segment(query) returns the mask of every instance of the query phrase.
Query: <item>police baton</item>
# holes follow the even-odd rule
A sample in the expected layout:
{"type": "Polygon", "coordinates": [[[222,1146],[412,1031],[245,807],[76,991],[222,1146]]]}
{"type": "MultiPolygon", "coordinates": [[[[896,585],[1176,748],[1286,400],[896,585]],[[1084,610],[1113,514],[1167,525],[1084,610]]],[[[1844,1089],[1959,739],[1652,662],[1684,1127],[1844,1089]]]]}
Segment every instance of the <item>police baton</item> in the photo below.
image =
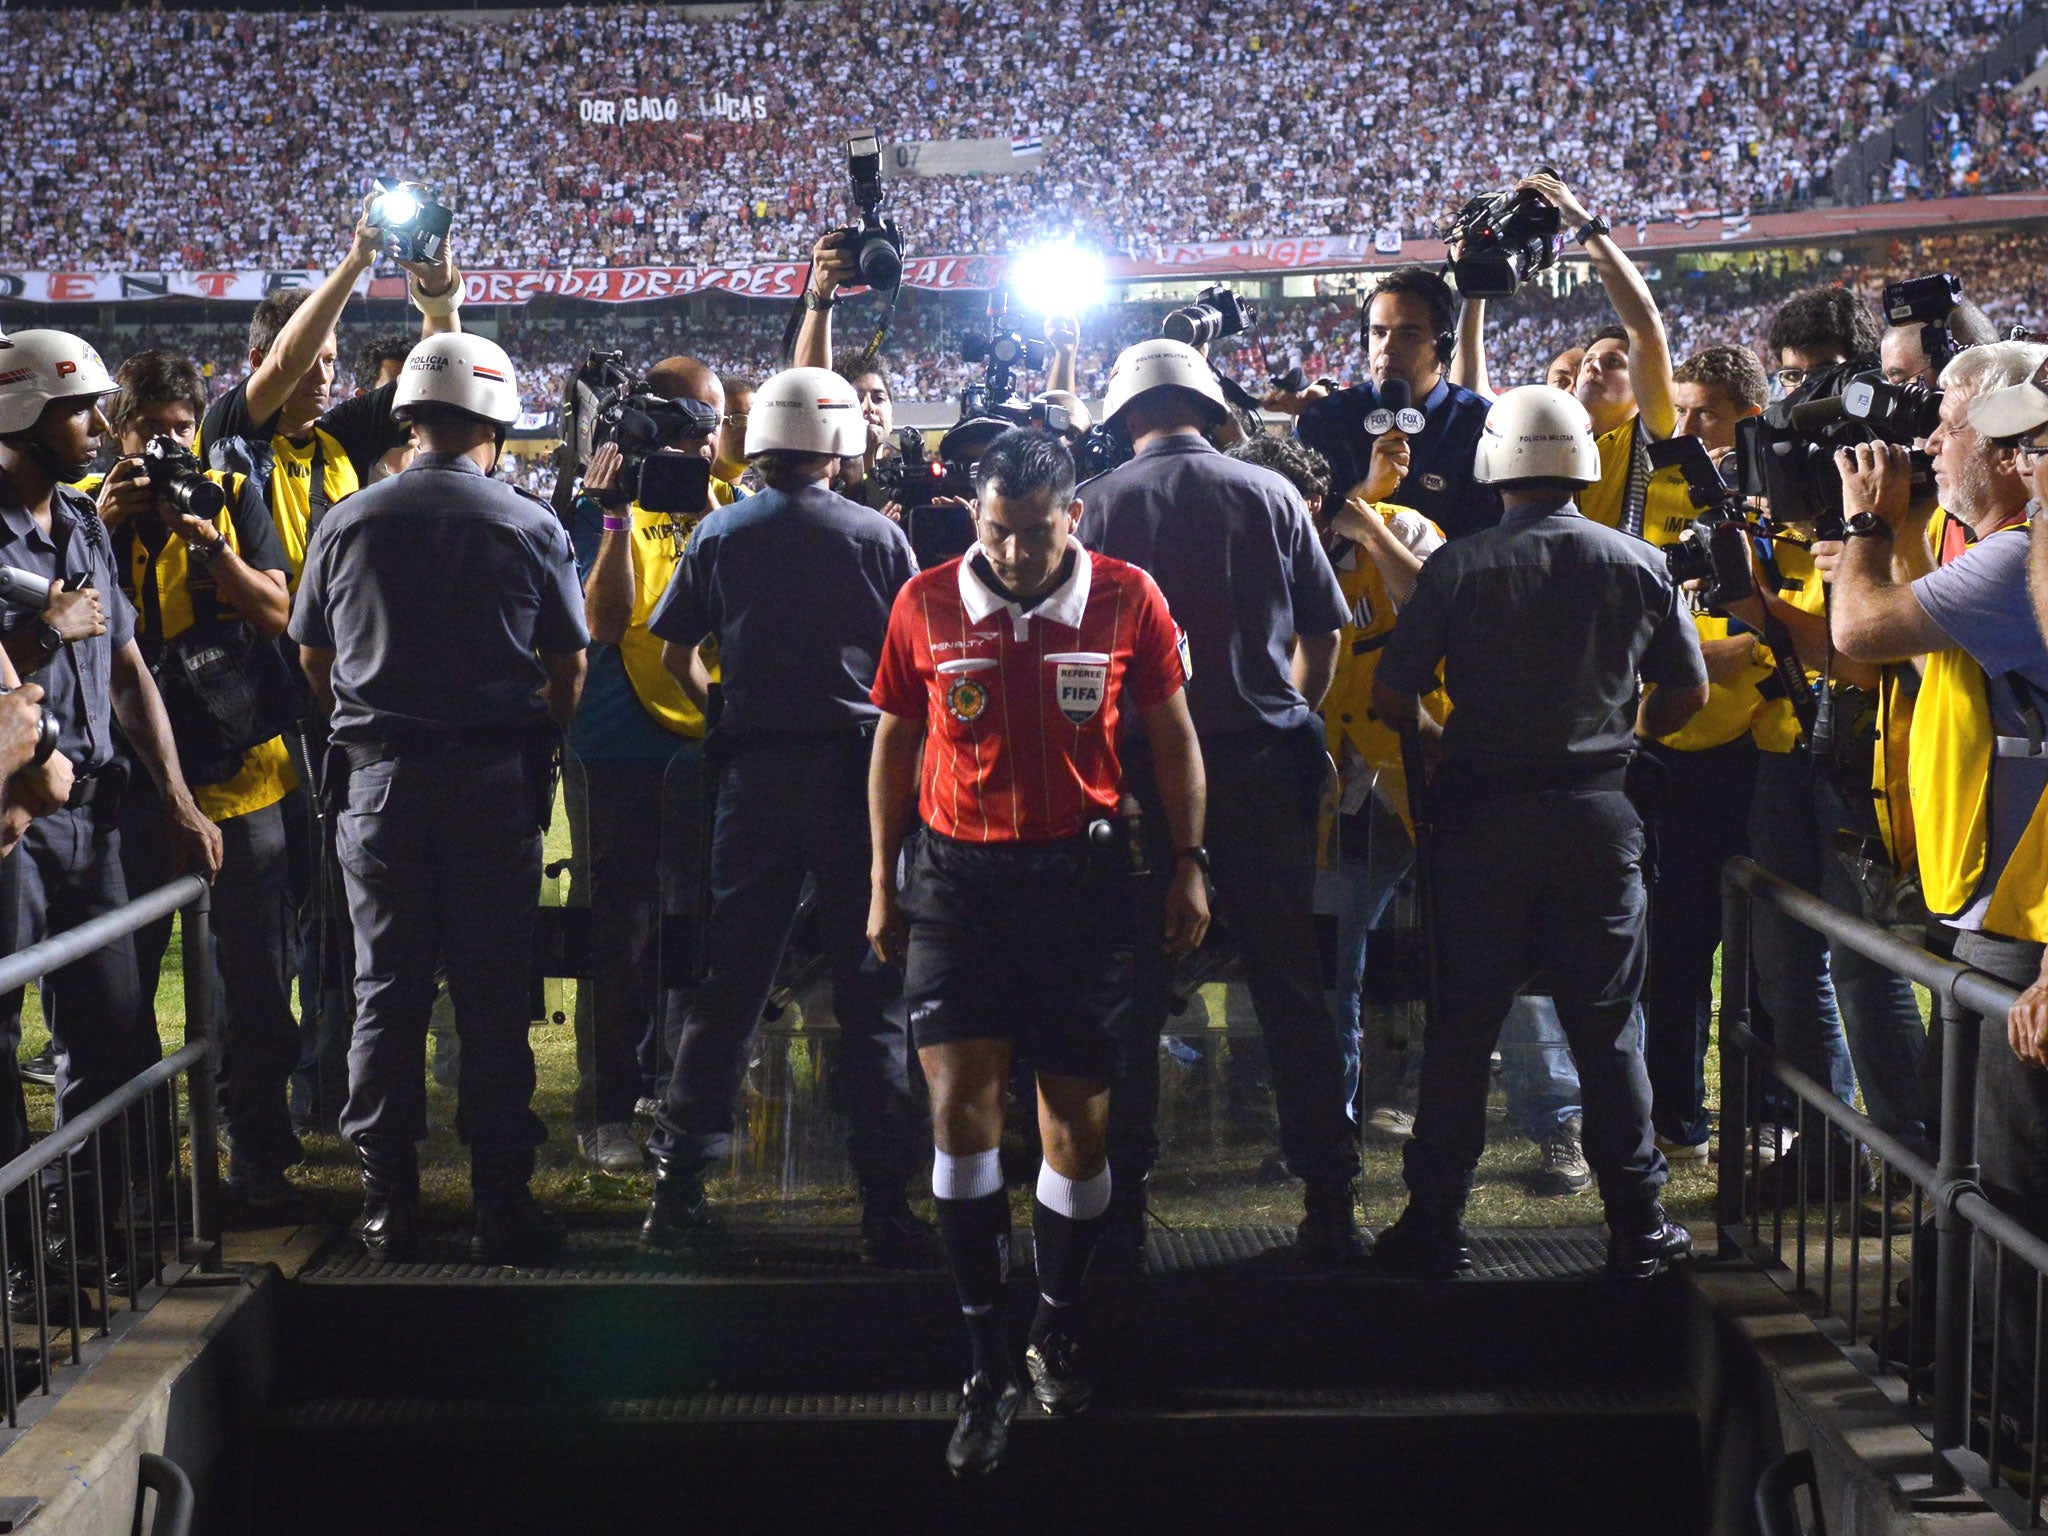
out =
{"type": "Polygon", "coordinates": [[[1419,729],[1411,722],[1395,726],[1400,740],[1416,855],[1417,888],[1422,917],[1425,963],[1425,1036],[1438,1027],[1442,1009],[1441,972],[1433,861],[1434,835],[1424,756],[1419,729]]]}

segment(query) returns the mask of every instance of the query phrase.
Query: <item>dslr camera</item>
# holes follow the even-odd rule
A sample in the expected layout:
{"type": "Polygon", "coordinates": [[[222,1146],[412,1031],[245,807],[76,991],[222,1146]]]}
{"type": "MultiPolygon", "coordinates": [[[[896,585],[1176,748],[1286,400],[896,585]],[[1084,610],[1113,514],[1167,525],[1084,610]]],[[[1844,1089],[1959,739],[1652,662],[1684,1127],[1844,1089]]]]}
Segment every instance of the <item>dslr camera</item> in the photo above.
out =
{"type": "Polygon", "coordinates": [[[1161,331],[1162,336],[1199,348],[1248,331],[1258,322],[1257,305],[1226,286],[1214,285],[1201,291],[1194,304],[1175,309],[1166,316],[1161,331]]]}
{"type": "Polygon", "coordinates": [[[1727,484],[1702,443],[1697,437],[1681,436],[1651,443],[1649,458],[1654,470],[1677,466],[1686,480],[1688,497],[1699,512],[1692,526],[1664,551],[1671,580],[1678,585],[1699,581],[1707,583],[1701,597],[1706,608],[1717,609],[1751,596],[1755,589],[1750,560],[1750,535],[1764,531],[1749,522],[1739,487],[1727,484]]]}
{"type": "Polygon", "coordinates": [[[227,499],[222,487],[206,476],[196,456],[169,435],[159,435],[150,439],[143,449],[142,459],[154,496],[184,515],[210,522],[226,509],[227,499]]]}
{"type": "Polygon", "coordinates": [[[693,400],[671,400],[656,393],[624,366],[622,352],[592,352],[570,381],[564,403],[564,439],[574,445],[576,474],[584,475],[598,448],[615,443],[623,459],[619,489],[649,512],[693,514],[702,510],[709,492],[710,465],[698,455],[664,452],[672,441],[685,433],[706,436],[718,430],[718,415],[708,404],[693,400]]]}
{"type": "Polygon", "coordinates": [[[370,222],[385,234],[387,252],[396,260],[415,263],[436,262],[442,258],[452,224],[452,210],[432,200],[420,184],[395,178],[375,177],[369,215],[370,222]]]}
{"type": "Polygon", "coordinates": [[[862,282],[870,289],[884,292],[898,289],[902,278],[903,246],[896,224],[881,215],[884,201],[879,140],[874,134],[867,134],[849,140],[848,167],[855,202],[862,214],[859,225],[838,233],[837,244],[851,252],[862,282]]]}
{"type": "MultiPolygon", "coordinates": [[[[1459,246],[1459,254],[1447,267],[1456,291],[1463,297],[1490,299],[1513,297],[1521,283],[1557,262],[1564,242],[1561,213],[1552,203],[1530,189],[1504,191],[1470,199],[1441,234],[1446,243],[1459,246]]],[[[1538,171],[1555,174],[1550,166],[1538,166],[1538,171]]]]}

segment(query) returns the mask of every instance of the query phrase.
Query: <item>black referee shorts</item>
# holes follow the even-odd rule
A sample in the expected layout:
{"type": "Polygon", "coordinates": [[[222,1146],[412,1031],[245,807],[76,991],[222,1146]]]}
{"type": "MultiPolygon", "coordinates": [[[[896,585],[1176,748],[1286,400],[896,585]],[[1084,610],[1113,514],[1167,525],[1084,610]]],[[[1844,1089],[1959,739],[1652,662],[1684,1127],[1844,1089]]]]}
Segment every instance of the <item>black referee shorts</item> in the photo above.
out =
{"type": "Polygon", "coordinates": [[[920,834],[902,903],[910,920],[904,993],[918,1047],[972,1039],[1004,1039],[1037,1071],[1106,1083],[1116,1074],[1120,1025],[1131,1004],[1132,898],[1130,878],[1078,837],[1054,843],[967,843],[925,830],[920,834]]]}

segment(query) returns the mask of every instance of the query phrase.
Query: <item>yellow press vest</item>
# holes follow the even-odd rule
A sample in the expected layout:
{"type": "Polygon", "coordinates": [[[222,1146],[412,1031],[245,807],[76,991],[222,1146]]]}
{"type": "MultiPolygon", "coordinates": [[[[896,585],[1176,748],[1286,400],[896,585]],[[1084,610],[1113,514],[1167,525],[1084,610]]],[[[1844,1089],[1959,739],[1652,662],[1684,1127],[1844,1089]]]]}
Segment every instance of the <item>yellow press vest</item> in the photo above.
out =
{"type": "MultiPolygon", "coordinates": [[[[1352,617],[1341,630],[1337,669],[1322,707],[1328,749],[1341,768],[1348,746],[1375,771],[1376,791],[1413,832],[1399,736],[1372,711],[1372,690],[1380,654],[1395,625],[1396,611],[1378,567],[1364,550],[1356,550],[1352,567],[1337,572],[1352,617]]],[[[1440,688],[1424,702],[1439,721],[1447,717],[1450,703],[1440,688]]],[[[1381,515],[1400,509],[1388,504],[1375,504],[1381,515]]],[[[1441,531],[1431,522],[1430,528],[1440,539],[1441,531]]]]}
{"type": "MultiPolygon", "coordinates": [[[[1951,648],[1928,656],[1913,717],[1908,766],[1913,822],[1922,887],[1929,910],[1941,914],[1961,913],[1975,901],[1988,863],[1994,777],[2025,771],[2021,760],[2001,769],[1987,675],[1966,651],[1951,648]]],[[[2048,796],[2041,797],[1998,879],[1982,922],[1988,931],[2029,942],[2048,942],[2048,796]]],[[[1991,535],[2026,534],[2024,525],[1991,535]]]]}
{"type": "MultiPolygon", "coordinates": [[[[693,739],[702,738],[705,728],[703,717],[662,663],[663,641],[648,630],[648,620],[671,583],[699,517],[646,511],[636,503],[630,509],[635,596],[630,622],[619,643],[620,658],[637,699],[664,729],[693,739]]],[[[713,499],[722,507],[737,495],[728,483],[712,479],[713,499]]]]}
{"type": "MultiPolygon", "coordinates": [[[[1735,683],[1711,683],[1707,704],[1678,731],[1658,739],[1661,745],[1680,751],[1699,751],[1727,745],[1746,734],[1765,703],[1758,686],[1773,674],[1769,665],[1759,661],[1747,668],[1735,683]]],[[[1674,467],[1656,471],[1648,481],[1643,518],[1643,538],[1661,550],[1679,542],[1699,515],[1688,494],[1682,472],[1674,467]]],[[[1731,622],[1723,615],[1695,612],[1692,617],[1701,642],[1729,639],[1731,622]]]]}

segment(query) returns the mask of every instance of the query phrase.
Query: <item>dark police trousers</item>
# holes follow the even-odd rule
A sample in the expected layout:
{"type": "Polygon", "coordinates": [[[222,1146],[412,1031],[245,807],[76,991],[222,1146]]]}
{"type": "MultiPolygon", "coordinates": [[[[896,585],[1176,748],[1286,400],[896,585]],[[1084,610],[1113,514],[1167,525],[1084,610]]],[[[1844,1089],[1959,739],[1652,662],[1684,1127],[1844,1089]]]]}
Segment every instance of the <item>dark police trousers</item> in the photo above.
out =
{"type": "MultiPolygon", "coordinates": [[[[139,1006],[138,976],[133,938],[124,936],[44,978],[41,993],[45,1020],[56,1042],[58,1123],[78,1116],[162,1059],[154,1023],[139,1006]]],[[[0,865],[0,953],[11,954],[125,904],[130,897],[121,862],[117,817],[109,807],[69,808],[32,822],[20,845],[0,865]]],[[[0,996],[0,1154],[10,1158],[31,1142],[15,1057],[21,1034],[22,988],[0,996]]],[[[144,1122],[137,1116],[130,1133],[134,1168],[145,1167],[144,1122]]],[[[160,1115],[155,1142],[157,1167],[163,1167],[168,1127],[160,1115]]]]}
{"type": "Polygon", "coordinates": [[[1415,1134],[1404,1153],[1404,1176],[1415,1204],[1443,1214],[1462,1207],[1484,1146],[1491,1052],[1516,991],[1539,980],[1549,991],[1579,1071],[1583,1109],[1583,1143],[1615,1233],[1643,1231],[1668,1170],[1652,1139],[1648,1077],[1628,1030],[1648,962],[1642,826],[1634,807],[1619,788],[1462,793],[1440,777],[1438,787],[1461,824],[1438,833],[1432,855],[1442,1007],[1423,1054],[1415,1134]]]}
{"type": "MultiPolygon", "coordinates": [[[[1359,1167],[1356,1134],[1344,1110],[1344,1058],[1324,988],[1313,910],[1319,796],[1307,779],[1306,733],[1264,730],[1201,739],[1207,786],[1206,836],[1217,915],[1237,941],[1270,1063],[1283,1153],[1291,1172],[1310,1183],[1341,1182],[1355,1177],[1359,1167]]],[[[1122,1072],[1111,1092],[1108,1140],[1114,1182],[1129,1190],[1138,1189],[1158,1160],[1159,1042],[1172,1000],[1173,965],[1164,952],[1164,884],[1152,879],[1140,884],[1134,954],[1135,994],[1122,1047],[1122,1072]]],[[[1172,840],[1147,754],[1126,741],[1127,783],[1140,797],[1145,836],[1155,872],[1170,872],[1172,840]]],[[[1318,757],[1324,750],[1319,726],[1311,744],[1318,757]]]]}
{"type": "Polygon", "coordinates": [[[866,807],[867,733],[752,738],[735,745],[721,768],[711,851],[711,906],[706,937],[707,970],[688,1011],[650,1148],[686,1168],[700,1170],[731,1153],[735,1101],[747,1063],[747,1047],[760,1021],[797,913],[807,874],[815,881],[819,941],[831,975],[839,1041],[830,1059],[833,1102],[848,1118],[848,1157],[864,1194],[900,1192],[911,1171],[913,1104],[909,1083],[909,1046],[899,974],[878,964],[866,940],[871,854],[866,807]]]}
{"type": "Polygon", "coordinates": [[[340,1126],[378,1176],[409,1184],[418,1142],[426,1136],[425,1050],[438,961],[445,966],[462,1056],[456,1129],[471,1152],[473,1191],[480,1204],[513,1198],[524,1191],[546,1129],[531,1107],[536,1072],[529,1039],[531,951],[541,872],[542,836],[524,753],[504,746],[464,745],[355,765],[335,834],[354,934],[356,1019],[349,1055],[349,1095],[340,1126]]]}
{"type": "Polygon", "coordinates": [[[643,1060],[662,1064],[655,1091],[664,1083],[692,993],[673,982],[691,961],[706,837],[701,743],[689,742],[668,759],[583,759],[590,946],[590,1007],[577,1009],[575,1122],[580,1131],[632,1119],[637,1101],[648,1089],[643,1060]]]}
{"type": "MultiPolygon", "coordinates": [[[[303,1149],[292,1129],[287,1101],[289,1077],[299,1057],[300,1037],[289,999],[293,951],[282,802],[218,822],[224,858],[211,892],[211,926],[221,987],[215,1037],[222,1045],[224,1121],[232,1141],[231,1166],[278,1173],[300,1161],[303,1149]]],[[[145,894],[172,879],[168,824],[160,795],[137,768],[121,807],[122,861],[130,892],[145,894]]],[[[138,930],[135,938],[142,1026],[155,1031],[155,1000],[172,924],[167,918],[138,930]]],[[[203,960],[188,951],[182,958],[187,967],[203,960]]]]}
{"type": "Polygon", "coordinates": [[[1651,744],[1635,767],[1653,771],[1645,810],[1654,836],[1649,964],[1642,997],[1645,1025],[1644,1055],[1652,1089],[1654,1129],[1672,1142],[1693,1147],[1710,1139],[1704,1067],[1713,1010],[1713,961],[1722,937],[1720,870],[1729,858],[1747,854],[1749,810],[1753,799],[1758,751],[1747,733],[1730,743],[1698,751],[1681,751],[1651,744]]]}

